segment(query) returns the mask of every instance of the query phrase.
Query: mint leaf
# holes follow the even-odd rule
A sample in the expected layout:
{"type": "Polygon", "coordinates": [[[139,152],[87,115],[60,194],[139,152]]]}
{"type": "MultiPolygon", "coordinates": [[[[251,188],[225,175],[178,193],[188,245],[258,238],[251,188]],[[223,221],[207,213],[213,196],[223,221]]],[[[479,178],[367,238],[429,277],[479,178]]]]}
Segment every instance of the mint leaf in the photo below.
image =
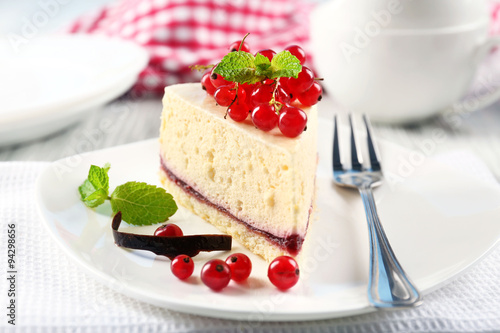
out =
{"type": "Polygon", "coordinates": [[[281,77],[292,77],[296,78],[302,69],[299,59],[293,55],[288,51],[283,51],[275,55],[271,61],[266,57],[259,53],[255,57],[250,53],[242,51],[237,51],[228,53],[215,68],[214,73],[219,74],[229,81],[241,83],[248,83],[252,84],[263,80],[266,78],[275,79],[281,77]]]}
{"type": "Polygon", "coordinates": [[[81,196],[81,200],[85,203],[85,205],[91,208],[94,208],[102,204],[107,199],[109,191],[109,178],[107,173],[111,165],[107,164],[103,168],[93,165],[90,167],[87,179],[84,182],[79,188],[79,192],[81,196]]]}
{"type": "Polygon", "coordinates": [[[247,52],[241,51],[234,51],[236,52],[231,52],[224,56],[224,57],[214,70],[214,73],[218,74],[222,76],[229,81],[241,83],[255,83],[261,80],[262,78],[257,76],[255,72],[255,59],[253,55],[247,52]]]}
{"type": "MultiPolygon", "coordinates": [[[[84,199],[81,191],[80,194],[82,195],[82,199],[85,205],[91,208],[94,208],[99,206],[104,203],[108,196],[108,193],[103,189],[98,189],[88,195],[87,195],[84,199]]],[[[84,185],[88,186],[89,183],[87,179],[84,184],[84,185]]]]}
{"type": "Polygon", "coordinates": [[[177,211],[177,206],[171,194],[167,193],[164,189],[155,186],[140,182],[128,182],[117,187],[111,195],[111,205],[114,215],[120,210],[124,220],[129,223],[135,225],[150,225],[156,223],[165,221],[177,211]]]}
{"type": "Polygon", "coordinates": [[[255,74],[258,76],[270,76],[272,72],[268,69],[271,65],[271,64],[270,60],[266,57],[259,53],[255,56],[255,65],[256,69],[255,74]]]}
{"type": "Polygon", "coordinates": [[[298,58],[293,55],[288,51],[283,51],[276,54],[272,59],[270,68],[272,72],[270,78],[273,79],[281,77],[291,77],[296,78],[301,71],[302,67],[298,58]]]}

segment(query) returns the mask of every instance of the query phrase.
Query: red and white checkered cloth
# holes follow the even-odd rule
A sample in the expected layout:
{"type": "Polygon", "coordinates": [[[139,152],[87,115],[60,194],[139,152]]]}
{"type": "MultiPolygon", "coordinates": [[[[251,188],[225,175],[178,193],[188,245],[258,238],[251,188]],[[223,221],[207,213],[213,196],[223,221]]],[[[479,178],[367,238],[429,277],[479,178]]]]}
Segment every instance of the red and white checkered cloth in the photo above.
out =
{"type": "MultiPolygon", "coordinates": [[[[136,95],[153,94],[162,94],[164,86],[176,83],[198,81],[202,75],[198,72],[193,71],[188,67],[195,64],[214,64],[225,55],[229,44],[240,39],[249,31],[247,41],[253,51],[269,48],[279,51],[291,44],[300,44],[305,50],[311,60],[308,44],[309,36],[309,14],[312,7],[312,1],[300,0],[119,0],[92,14],[83,16],[68,28],[71,33],[99,33],[111,36],[116,36],[135,41],[146,48],[150,54],[150,61],[148,66],[141,74],[133,90],[136,95]]],[[[500,3],[496,0],[491,2],[492,21],[491,32],[500,35],[500,3]]]]}
{"type": "Polygon", "coordinates": [[[491,34],[500,34],[500,2],[492,1],[491,4],[491,26],[490,30],[491,34]]]}
{"type": "Polygon", "coordinates": [[[247,32],[251,33],[246,40],[253,52],[267,47],[279,51],[291,44],[299,44],[307,50],[308,34],[308,18],[311,7],[310,3],[297,0],[121,0],[105,7],[98,12],[82,17],[69,27],[69,33],[99,33],[111,36],[116,36],[135,41],[147,49],[151,57],[148,67],[141,73],[138,81],[133,89],[133,93],[140,95],[147,93],[162,94],[164,86],[180,82],[191,82],[200,80],[201,73],[192,70],[188,67],[195,64],[215,64],[227,53],[229,44],[242,38],[247,32]]]}

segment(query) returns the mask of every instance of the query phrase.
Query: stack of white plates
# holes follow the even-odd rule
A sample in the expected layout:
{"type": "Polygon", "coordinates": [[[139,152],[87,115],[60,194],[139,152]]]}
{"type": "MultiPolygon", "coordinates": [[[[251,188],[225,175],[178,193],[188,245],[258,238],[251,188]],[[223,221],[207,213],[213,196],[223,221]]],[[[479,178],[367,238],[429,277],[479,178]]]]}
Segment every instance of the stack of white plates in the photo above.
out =
{"type": "Polygon", "coordinates": [[[118,97],[129,89],[137,79],[138,75],[148,63],[148,54],[143,48],[130,42],[102,36],[78,35],[57,35],[34,39],[18,45],[7,42],[0,44],[0,146],[10,145],[41,137],[59,130],[84,117],[88,112],[118,97]]]}

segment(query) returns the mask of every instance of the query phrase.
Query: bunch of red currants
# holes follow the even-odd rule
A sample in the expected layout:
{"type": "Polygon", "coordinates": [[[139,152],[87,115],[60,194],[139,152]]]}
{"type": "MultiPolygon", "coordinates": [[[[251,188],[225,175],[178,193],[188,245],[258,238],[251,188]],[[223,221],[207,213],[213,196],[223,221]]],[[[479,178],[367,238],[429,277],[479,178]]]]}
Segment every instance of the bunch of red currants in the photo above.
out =
{"type": "MultiPolygon", "coordinates": [[[[227,107],[227,115],[236,122],[244,122],[250,114],[253,124],[258,128],[264,131],[269,131],[278,127],[283,135],[291,138],[298,137],[307,127],[307,113],[298,106],[310,107],[322,99],[322,88],[315,77],[313,71],[304,65],[306,59],[306,55],[303,49],[295,44],[285,48],[301,62],[302,69],[297,78],[289,77],[283,77],[275,79],[265,79],[254,84],[232,82],[213,72],[216,66],[202,76],[201,83],[203,88],[209,95],[213,96],[218,105],[227,107]]],[[[237,41],[230,45],[230,51],[239,51],[250,52],[248,45],[243,41],[237,41]]],[[[264,49],[257,52],[266,57],[271,61],[276,52],[270,49],[264,49]]]]}

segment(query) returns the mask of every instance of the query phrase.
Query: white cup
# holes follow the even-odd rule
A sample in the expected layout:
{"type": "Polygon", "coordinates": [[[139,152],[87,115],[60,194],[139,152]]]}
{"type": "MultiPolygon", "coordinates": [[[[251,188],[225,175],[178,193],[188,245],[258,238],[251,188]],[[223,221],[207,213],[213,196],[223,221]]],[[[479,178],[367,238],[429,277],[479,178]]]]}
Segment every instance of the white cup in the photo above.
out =
{"type": "MultiPolygon", "coordinates": [[[[311,18],[311,42],[315,65],[320,75],[325,78],[324,86],[338,103],[353,112],[367,114],[374,121],[397,123],[408,123],[434,115],[459,102],[469,88],[478,66],[494,46],[500,46],[500,37],[488,37],[489,17],[486,1],[480,0],[334,0],[318,6],[313,12],[311,18]]],[[[474,104],[474,109],[478,109],[500,97],[500,90],[489,93],[474,104]]]]}

